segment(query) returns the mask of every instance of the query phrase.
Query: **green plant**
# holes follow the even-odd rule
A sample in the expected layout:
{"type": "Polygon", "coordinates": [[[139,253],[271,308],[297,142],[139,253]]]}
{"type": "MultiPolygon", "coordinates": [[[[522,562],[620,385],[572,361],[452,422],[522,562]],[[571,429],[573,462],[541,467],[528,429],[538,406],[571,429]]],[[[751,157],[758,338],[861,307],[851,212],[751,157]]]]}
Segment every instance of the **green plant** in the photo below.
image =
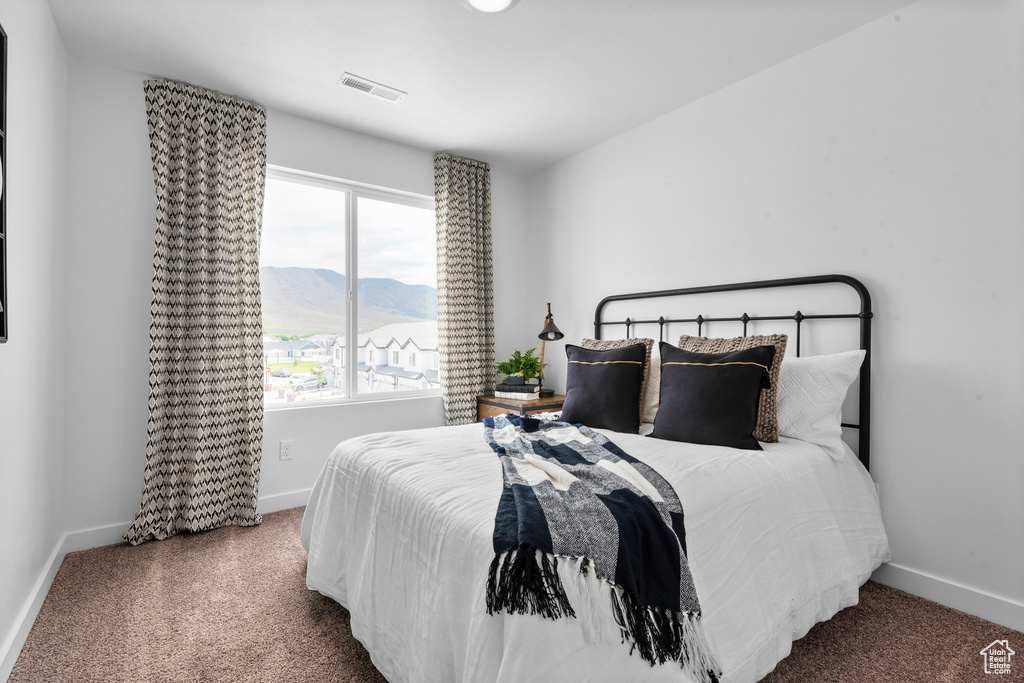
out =
{"type": "Polygon", "coordinates": [[[528,381],[534,377],[538,376],[540,372],[540,359],[534,355],[537,349],[529,349],[525,354],[516,349],[509,359],[495,365],[496,372],[507,377],[514,376],[521,376],[528,381]]]}
{"type": "Polygon", "coordinates": [[[313,360],[300,360],[295,358],[292,358],[268,364],[271,370],[281,368],[286,369],[294,373],[315,373],[314,368],[322,363],[321,361],[313,360]]]}

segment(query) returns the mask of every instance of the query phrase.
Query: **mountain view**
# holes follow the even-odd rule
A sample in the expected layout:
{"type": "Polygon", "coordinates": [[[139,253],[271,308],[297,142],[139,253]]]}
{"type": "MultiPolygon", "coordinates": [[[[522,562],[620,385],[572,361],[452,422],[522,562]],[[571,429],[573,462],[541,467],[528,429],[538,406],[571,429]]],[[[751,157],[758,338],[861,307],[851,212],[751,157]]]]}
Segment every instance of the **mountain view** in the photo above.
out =
{"type": "MultiPolygon", "coordinates": [[[[347,303],[344,276],[330,269],[264,266],[260,268],[264,329],[267,334],[312,334],[317,333],[344,334],[347,303]]],[[[360,278],[358,282],[359,312],[359,329],[371,330],[390,323],[436,320],[436,288],[425,285],[409,285],[393,279],[381,278],[360,278]]]]}

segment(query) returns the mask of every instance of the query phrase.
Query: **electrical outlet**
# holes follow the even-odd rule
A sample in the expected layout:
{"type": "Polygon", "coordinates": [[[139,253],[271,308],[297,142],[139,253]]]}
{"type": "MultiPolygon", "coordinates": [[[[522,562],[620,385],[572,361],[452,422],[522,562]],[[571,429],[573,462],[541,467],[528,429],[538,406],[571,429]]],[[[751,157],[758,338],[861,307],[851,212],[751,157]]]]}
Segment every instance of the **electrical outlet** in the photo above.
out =
{"type": "Polygon", "coordinates": [[[293,459],[293,440],[291,439],[280,441],[280,460],[284,461],[293,459]]]}

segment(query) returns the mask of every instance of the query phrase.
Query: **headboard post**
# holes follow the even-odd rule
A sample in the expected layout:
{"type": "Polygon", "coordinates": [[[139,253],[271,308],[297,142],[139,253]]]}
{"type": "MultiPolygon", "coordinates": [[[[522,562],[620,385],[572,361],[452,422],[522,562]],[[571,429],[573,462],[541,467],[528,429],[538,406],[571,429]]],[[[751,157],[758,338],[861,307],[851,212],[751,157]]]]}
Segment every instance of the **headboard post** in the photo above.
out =
{"type": "Polygon", "coordinates": [[[860,426],[859,449],[858,455],[865,467],[869,469],[870,461],[870,407],[871,385],[871,322],[873,314],[871,310],[870,295],[858,280],[857,284],[861,287],[862,305],[862,312],[860,316],[861,338],[861,348],[865,350],[865,354],[860,373],[859,402],[859,418],[860,426]]]}

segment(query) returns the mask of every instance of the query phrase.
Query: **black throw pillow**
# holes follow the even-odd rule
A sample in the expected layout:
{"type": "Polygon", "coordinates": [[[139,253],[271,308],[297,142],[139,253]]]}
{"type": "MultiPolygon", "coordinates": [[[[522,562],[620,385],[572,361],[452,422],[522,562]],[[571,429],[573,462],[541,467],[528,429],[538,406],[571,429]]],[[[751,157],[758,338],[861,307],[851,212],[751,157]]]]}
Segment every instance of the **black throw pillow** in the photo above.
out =
{"type": "Polygon", "coordinates": [[[661,365],[660,404],[656,415],[652,437],[670,440],[754,450],[763,450],[752,434],[756,424],[761,389],[770,387],[769,371],[776,349],[771,345],[724,353],[696,353],[684,350],[660,341],[661,365]]]}
{"type": "Polygon", "coordinates": [[[644,380],[647,348],[642,342],[634,345],[604,350],[587,349],[574,345],[565,345],[568,360],[566,397],[562,408],[561,419],[566,422],[628,433],[638,433],[640,423],[639,405],[641,388],[644,380]]]}

